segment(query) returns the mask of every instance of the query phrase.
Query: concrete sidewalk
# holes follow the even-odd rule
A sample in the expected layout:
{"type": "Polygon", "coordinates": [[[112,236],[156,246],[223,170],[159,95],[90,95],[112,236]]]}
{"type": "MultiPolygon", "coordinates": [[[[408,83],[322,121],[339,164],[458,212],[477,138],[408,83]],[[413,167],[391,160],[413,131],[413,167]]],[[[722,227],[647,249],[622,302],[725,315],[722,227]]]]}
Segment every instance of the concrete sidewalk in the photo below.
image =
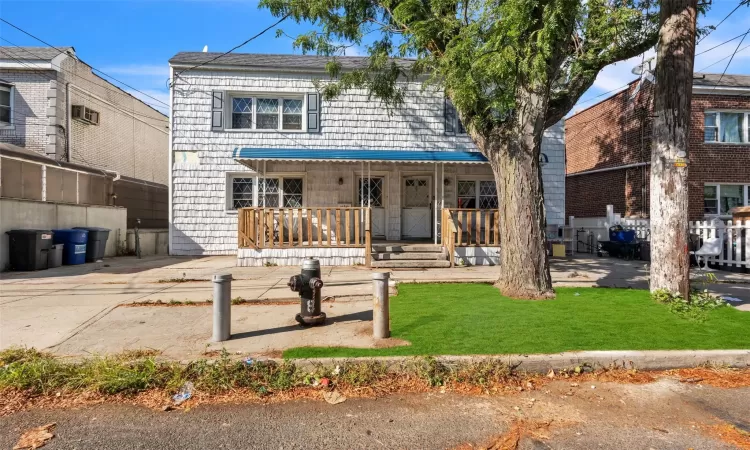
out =
{"type": "MultiPolygon", "coordinates": [[[[299,273],[299,267],[236,267],[233,255],[197,258],[169,257],[148,257],[139,260],[133,257],[112,258],[100,263],[64,267],[38,272],[0,274],[0,349],[18,345],[40,348],[53,348],[62,353],[107,352],[159,343],[159,347],[176,357],[194,356],[196,351],[202,351],[210,333],[210,307],[141,307],[117,308],[135,302],[206,301],[212,297],[211,275],[220,272],[233,273],[232,297],[263,302],[295,302],[298,296],[285,285],[290,276],[299,273]]],[[[325,310],[334,320],[335,326],[325,327],[327,331],[313,339],[319,345],[372,346],[368,334],[361,331],[369,325],[371,311],[372,271],[361,267],[323,267],[324,295],[329,301],[325,310]]],[[[260,353],[288,346],[304,345],[313,336],[299,332],[293,320],[295,305],[245,305],[234,309],[233,313],[247,337],[263,335],[268,339],[245,339],[227,346],[240,350],[260,353]]],[[[552,261],[552,276],[555,286],[594,286],[648,288],[648,268],[643,262],[604,258],[577,258],[552,261]]],[[[399,270],[391,273],[393,284],[405,282],[492,282],[498,277],[499,267],[459,267],[452,269],[399,270]]],[[[716,271],[716,275],[722,283],[709,286],[712,291],[743,299],[734,306],[750,311],[750,275],[716,271]]]]}

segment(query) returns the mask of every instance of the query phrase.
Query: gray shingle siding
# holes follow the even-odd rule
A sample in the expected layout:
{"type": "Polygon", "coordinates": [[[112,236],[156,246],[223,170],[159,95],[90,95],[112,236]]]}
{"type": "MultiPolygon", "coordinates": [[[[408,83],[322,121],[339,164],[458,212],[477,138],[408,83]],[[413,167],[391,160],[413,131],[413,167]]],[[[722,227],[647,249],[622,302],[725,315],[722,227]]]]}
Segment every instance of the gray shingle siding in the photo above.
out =
{"type": "MultiPolygon", "coordinates": [[[[320,133],[268,131],[211,131],[211,92],[215,90],[240,92],[297,93],[315,92],[313,82],[320,74],[211,69],[189,71],[174,80],[172,117],[172,149],[176,152],[195,152],[198,162],[175,161],[172,170],[172,233],[171,252],[177,255],[234,254],[237,250],[237,213],[227,211],[227,173],[254,173],[232,159],[232,151],[238,147],[327,149],[358,149],[476,151],[473,141],[467,135],[451,136],[444,133],[443,92],[427,88],[416,82],[405,83],[407,93],[403,107],[388,112],[377,99],[369,99],[366,92],[357,90],[345,93],[333,101],[323,101],[320,133]]],[[[340,203],[356,203],[354,173],[360,171],[360,164],[274,163],[268,162],[267,173],[305,173],[305,206],[335,206],[340,203]],[[344,178],[344,185],[338,186],[338,178],[344,178]]],[[[561,123],[550,128],[545,134],[542,151],[548,155],[549,164],[543,168],[548,222],[564,223],[564,145],[563,128],[561,123]]],[[[403,173],[417,172],[433,175],[433,166],[418,164],[372,165],[371,170],[387,177],[387,238],[398,239],[400,232],[400,178],[403,173]]],[[[454,180],[463,176],[493,179],[488,165],[474,166],[446,166],[446,177],[454,180]]],[[[446,188],[446,206],[455,205],[455,181],[446,188]]]]}

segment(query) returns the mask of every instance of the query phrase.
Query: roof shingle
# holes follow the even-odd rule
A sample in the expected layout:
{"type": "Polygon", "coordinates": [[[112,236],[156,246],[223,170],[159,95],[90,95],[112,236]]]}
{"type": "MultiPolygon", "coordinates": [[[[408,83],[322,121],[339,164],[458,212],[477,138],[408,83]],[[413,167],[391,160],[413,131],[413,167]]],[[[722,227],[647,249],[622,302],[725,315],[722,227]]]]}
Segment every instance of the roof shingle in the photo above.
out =
{"type": "MultiPolygon", "coordinates": [[[[313,55],[269,54],[231,53],[227,55],[220,56],[223,53],[213,52],[180,52],[170,59],[169,63],[173,65],[198,65],[211,61],[211,65],[218,65],[239,66],[251,68],[285,69],[304,70],[324,70],[327,63],[333,59],[332,57],[313,55]],[[210,60],[217,57],[221,56],[214,61],[210,60]]],[[[342,69],[347,70],[357,69],[366,67],[369,57],[339,56],[335,59],[341,63],[342,69]]],[[[408,65],[413,61],[408,59],[397,60],[404,65],[408,65]]]]}
{"type": "MultiPolygon", "coordinates": [[[[44,61],[50,61],[59,55],[61,53],[57,49],[49,47],[16,47],[0,46],[0,59],[12,59],[44,61]]],[[[67,53],[75,53],[74,47],[60,47],[60,49],[67,53]]]]}

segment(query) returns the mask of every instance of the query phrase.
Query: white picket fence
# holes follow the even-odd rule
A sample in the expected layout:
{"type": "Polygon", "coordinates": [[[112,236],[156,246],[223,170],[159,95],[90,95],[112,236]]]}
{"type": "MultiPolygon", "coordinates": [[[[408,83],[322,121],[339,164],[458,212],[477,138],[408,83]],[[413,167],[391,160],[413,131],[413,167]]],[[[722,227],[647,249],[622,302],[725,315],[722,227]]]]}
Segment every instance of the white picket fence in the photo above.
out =
{"type": "MultiPolygon", "coordinates": [[[[713,221],[697,221],[689,222],[689,233],[698,235],[702,243],[711,238],[720,238],[722,243],[722,251],[720,255],[706,258],[710,264],[719,268],[740,267],[750,269],[750,221],[713,221]]],[[[620,225],[625,229],[634,230],[639,240],[650,241],[650,219],[634,219],[622,218],[617,214],[613,214],[610,209],[606,217],[588,218],[577,218],[570,216],[568,228],[573,237],[573,243],[572,247],[574,253],[595,253],[599,242],[609,240],[609,226],[620,225]]]]}
{"type": "Polygon", "coordinates": [[[740,221],[734,222],[730,220],[718,226],[713,221],[702,221],[690,222],[690,233],[696,234],[704,241],[711,238],[719,238],[723,242],[721,255],[707,258],[710,264],[719,266],[719,268],[726,267],[742,267],[750,269],[750,220],[744,222],[740,221]]]}

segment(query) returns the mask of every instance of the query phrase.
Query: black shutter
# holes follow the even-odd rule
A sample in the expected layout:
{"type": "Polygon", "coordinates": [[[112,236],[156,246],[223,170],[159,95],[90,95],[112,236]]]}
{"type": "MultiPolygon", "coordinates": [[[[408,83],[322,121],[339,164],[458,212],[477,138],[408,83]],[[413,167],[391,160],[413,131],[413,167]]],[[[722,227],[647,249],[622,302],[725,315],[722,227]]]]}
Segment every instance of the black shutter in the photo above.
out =
{"type": "Polygon", "coordinates": [[[221,91],[212,91],[212,102],[211,123],[211,127],[212,131],[220,131],[224,129],[224,106],[225,92],[221,91]]]}
{"type": "Polygon", "coordinates": [[[320,95],[317,93],[307,93],[307,132],[320,132],[321,124],[321,114],[320,95]]]}
{"type": "Polygon", "coordinates": [[[455,135],[456,131],[455,129],[456,117],[456,111],[449,98],[445,98],[444,103],[444,117],[445,135],[455,135]]]}

